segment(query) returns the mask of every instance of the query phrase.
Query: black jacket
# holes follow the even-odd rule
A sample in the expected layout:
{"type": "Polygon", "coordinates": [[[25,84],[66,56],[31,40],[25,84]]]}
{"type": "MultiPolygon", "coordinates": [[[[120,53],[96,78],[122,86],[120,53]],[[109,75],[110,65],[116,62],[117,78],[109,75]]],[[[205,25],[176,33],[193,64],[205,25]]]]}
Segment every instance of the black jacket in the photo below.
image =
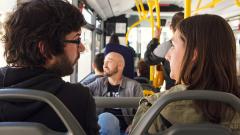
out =
{"type": "MultiPolygon", "coordinates": [[[[72,84],[65,82],[58,76],[52,72],[40,67],[28,68],[15,68],[5,67],[0,69],[0,88],[24,88],[40,90],[49,92],[53,94],[61,100],[65,105],[72,113],[79,122],[82,127],[88,135],[93,135],[98,134],[98,129],[95,104],[94,100],[90,93],[88,88],[84,87],[80,84],[72,84]]],[[[60,119],[52,109],[48,106],[43,103],[23,100],[0,100],[0,121],[22,121],[37,122],[42,123],[48,127],[54,130],[61,131],[67,131],[60,119]]]]}
{"type": "MultiPolygon", "coordinates": [[[[168,89],[175,85],[175,81],[171,79],[169,75],[170,75],[170,65],[168,61],[163,57],[159,57],[154,54],[153,52],[157,47],[159,44],[158,40],[155,38],[153,38],[149,43],[147,46],[147,49],[144,55],[144,60],[147,64],[152,65],[156,65],[162,63],[163,65],[164,77],[166,81],[166,89],[168,89]]],[[[168,42],[170,42],[169,40],[168,42]]]]}

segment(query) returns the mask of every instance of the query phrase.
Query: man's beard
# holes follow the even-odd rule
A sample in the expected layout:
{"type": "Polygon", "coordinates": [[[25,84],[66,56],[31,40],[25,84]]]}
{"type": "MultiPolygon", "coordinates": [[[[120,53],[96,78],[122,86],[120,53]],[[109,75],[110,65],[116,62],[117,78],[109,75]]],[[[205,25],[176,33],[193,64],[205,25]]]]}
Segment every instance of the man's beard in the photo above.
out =
{"type": "Polygon", "coordinates": [[[110,77],[117,73],[118,73],[118,68],[116,67],[112,70],[114,71],[105,72],[104,70],[104,75],[108,77],[110,77]]]}
{"type": "Polygon", "coordinates": [[[64,54],[62,55],[60,55],[57,59],[56,63],[51,66],[52,67],[48,69],[52,71],[53,71],[53,72],[62,77],[68,75],[72,74],[74,69],[73,70],[73,66],[66,55],[64,54]]]}

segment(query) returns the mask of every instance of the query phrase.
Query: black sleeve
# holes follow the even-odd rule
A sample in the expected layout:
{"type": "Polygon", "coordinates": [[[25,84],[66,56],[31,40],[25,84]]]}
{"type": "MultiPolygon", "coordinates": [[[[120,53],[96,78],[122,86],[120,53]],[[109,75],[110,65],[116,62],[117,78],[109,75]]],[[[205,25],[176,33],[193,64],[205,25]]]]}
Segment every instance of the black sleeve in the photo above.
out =
{"type": "Polygon", "coordinates": [[[153,52],[154,50],[158,45],[159,44],[158,39],[154,38],[149,42],[148,46],[147,44],[147,49],[144,55],[144,60],[147,64],[151,65],[155,65],[159,64],[164,61],[166,60],[163,58],[157,57],[156,54],[155,56],[153,52]]]}
{"type": "Polygon", "coordinates": [[[98,119],[96,113],[96,106],[95,101],[91,94],[90,95],[90,91],[89,94],[88,107],[86,111],[88,115],[87,116],[88,125],[87,126],[87,132],[86,130],[87,135],[99,135],[99,127],[97,123],[98,119]]]}

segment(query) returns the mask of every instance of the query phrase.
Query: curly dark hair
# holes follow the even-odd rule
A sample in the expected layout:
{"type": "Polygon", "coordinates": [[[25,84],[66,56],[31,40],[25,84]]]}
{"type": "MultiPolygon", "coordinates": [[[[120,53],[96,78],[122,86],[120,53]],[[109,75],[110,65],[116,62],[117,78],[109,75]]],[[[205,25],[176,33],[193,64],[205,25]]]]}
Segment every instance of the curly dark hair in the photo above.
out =
{"type": "Polygon", "coordinates": [[[5,33],[3,40],[5,44],[5,50],[4,55],[8,64],[12,66],[32,66],[41,65],[45,64],[46,58],[51,58],[52,55],[58,55],[64,53],[64,45],[63,41],[66,35],[73,31],[80,31],[81,26],[85,25],[86,22],[83,16],[78,9],[66,1],[60,0],[30,0],[32,1],[21,4],[13,14],[9,18],[6,22],[4,27],[5,33]],[[40,53],[39,44],[43,44],[43,52],[45,53],[40,53]]]}

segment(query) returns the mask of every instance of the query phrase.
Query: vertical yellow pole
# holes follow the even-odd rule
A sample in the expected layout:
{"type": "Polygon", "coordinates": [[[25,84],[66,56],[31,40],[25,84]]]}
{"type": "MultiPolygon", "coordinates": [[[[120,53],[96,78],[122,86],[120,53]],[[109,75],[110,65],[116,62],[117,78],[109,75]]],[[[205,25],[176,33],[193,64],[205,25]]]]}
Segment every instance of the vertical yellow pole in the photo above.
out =
{"type": "MultiPolygon", "coordinates": [[[[153,83],[152,85],[157,88],[159,88],[160,84],[159,82],[161,81],[159,80],[163,81],[163,74],[160,73],[163,73],[157,70],[158,69],[157,67],[159,66],[155,65],[157,66],[151,66],[155,68],[153,68],[154,72],[152,76],[153,76],[153,83]]],[[[153,0],[155,1],[155,5],[157,20],[157,27],[160,29],[161,26],[160,11],[159,1],[157,0],[153,0]]]]}
{"type": "Polygon", "coordinates": [[[150,18],[151,22],[150,20],[151,24],[152,32],[152,37],[154,37],[154,21],[153,10],[153,6],[151,0],[148,0],[148,5],[150,14],[150,18]]]}
{"type": "MultiPolygon", "coordinates": [[[[148,3],[150,15],[150,19],[152,31],[152,37],[154,37],[154,22],[153,11],[151,10],[153,10],[152,6],[152,2],[149,2],[152,0],[148,0],[148,3]]],[[[150,66],[150,81],[153,82],[154,76],[154,66],[150,66]]]]}
{"type": "Polygon", "coordinates": [[[141,9],[142,17],[145,18],[146,18],[146,12],[144,7],[143,4],[142,0],[139,0],[140,7],[141,9]]]}
{"type": "Polygon", "coordinates": [[[157,26],[159,29],[161,25],[160,16],[160,8],[158,0],[155,0],[156,13],[157,17],[157,26]]]}
{"type": "Polygon", "coordinates": [[[190,17],[191,15],[191,0],[185,0],[184,3],[185,1],[184,14],[184,18],[190,17]]]}
{"type": "Polygon", "coordinates": [[[196,9],[200,9],[199,8],[201,4],[202,0],[198,0],[198,2],[196,8],[196,9]]]}
{"type": "Polygon", "coordinates": [[[139,17],[140,19],[142,17],[140,9],[140,5],[138,1],[139,0],[135,0],[135,2],[137,9],[139,17]]]}
{"type": "Polygon", "coordinates": [[[239,7],[240,7],[240,0],[235,0],[235,4],[239,7]]]}

